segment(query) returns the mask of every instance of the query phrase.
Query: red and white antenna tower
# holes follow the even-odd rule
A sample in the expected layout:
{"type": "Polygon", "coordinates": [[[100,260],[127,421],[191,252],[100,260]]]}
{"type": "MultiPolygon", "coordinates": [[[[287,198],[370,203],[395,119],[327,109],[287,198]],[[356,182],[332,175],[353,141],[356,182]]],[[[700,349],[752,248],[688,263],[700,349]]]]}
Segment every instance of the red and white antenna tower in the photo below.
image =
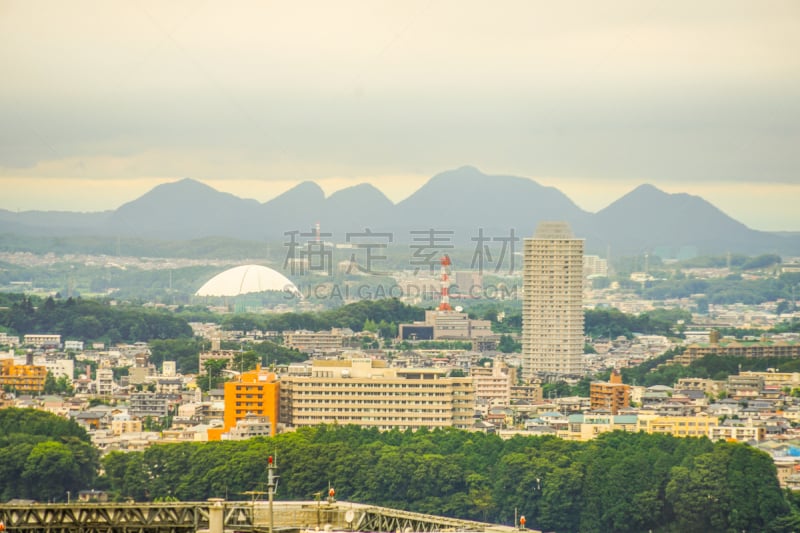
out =
{"type": "Polygon", "coordinates": [[[320,222],[316,222],[315,226],[315,230],[316,242],[318,243],[320,242],[321,232],[320,222]]]}
{"type": "Polygon", "coordinates": [[[449,301],[449,288],[450,284],[449,277],[449,269],[451,262],[449,256],[445,254],[440,258],[441,272],[441,292],[440,303],[438,309],[440,311],[452,311],[449,301]]]}

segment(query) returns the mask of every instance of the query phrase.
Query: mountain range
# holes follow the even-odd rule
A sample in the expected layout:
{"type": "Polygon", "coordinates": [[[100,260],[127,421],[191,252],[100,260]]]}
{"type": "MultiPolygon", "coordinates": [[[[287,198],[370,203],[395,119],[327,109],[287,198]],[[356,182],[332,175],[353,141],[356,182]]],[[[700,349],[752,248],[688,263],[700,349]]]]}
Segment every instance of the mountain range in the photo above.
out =
{"type": "Polygon", "coordinates": [[[605,254],[610,248],[615,255],[648,252],[670,257],[729,252],[752,254],[771,253],[800,256],[800,234],[763,232],[748,228],[700,197],[684,194],[668,194],[651,185],[641,185],[595,214],[583,210],[558,189],[541,185],[525,177],[487,175],[469,166],[437,174],[410,196],[396,205],[372,185],[362,184],[336,192],[328,197],[316,183],[307,181],[264,203],[218,191],[192,178],[163,184],[113,211],[86,213],[39,211],[13,212],[0,210],[0,233],[47,236],[98,235],[178,240],[218,236],[263,242],[285,241],[287,232],[311,233],[318,222],[324,239],[343,243],[347,232],[391,232],[395,242],[408,242],[415,238],[411,231],[451,232],[452,243],[468,243],[482,231],[485,237],[509,237],[512,227],[517,238],[531,236],[540,220],[561,220],[569,222],[576,237],[586,238],[586,251],[605,254]]]}

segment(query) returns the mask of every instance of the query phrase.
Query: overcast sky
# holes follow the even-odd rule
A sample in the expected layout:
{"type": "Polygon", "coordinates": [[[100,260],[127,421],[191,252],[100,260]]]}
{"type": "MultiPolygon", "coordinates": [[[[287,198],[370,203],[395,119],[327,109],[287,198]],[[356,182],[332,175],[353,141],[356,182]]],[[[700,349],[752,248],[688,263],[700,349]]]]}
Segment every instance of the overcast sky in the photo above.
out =
{"type": "Polygon", "coordinates": [[[461,0],[273,2],[267,1],[0,1],[0,209],[53,209],[93,211],[115,208],[163,182],[191,176],[221,190],[264,202],[303,180],[315,180],[328,192],[368,180],[397,202],[436,173],[469,164],[491,174],[518,174],[561,189],[583,208],[595,212],[641,183],[651,183],[666,191],[698,194],[756,230],[800,230],[800,1],[535,1],[473,2],[461,0]]]}

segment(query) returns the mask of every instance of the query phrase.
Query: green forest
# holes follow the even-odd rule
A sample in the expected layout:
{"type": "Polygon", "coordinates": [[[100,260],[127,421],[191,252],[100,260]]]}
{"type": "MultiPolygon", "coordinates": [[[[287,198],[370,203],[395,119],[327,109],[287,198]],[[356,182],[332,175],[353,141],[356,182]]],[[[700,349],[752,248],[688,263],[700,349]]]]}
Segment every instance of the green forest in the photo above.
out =
{"type": "Polygon", "coordinates": [[[142,452],[113,452],[100,459],[81,428],[72,422],[44,412],[9,408],[0,411],[0,499],[29,498],[41,501],[66,501],[68,492],[91,488],[108,490],[116,500],[148,501],[169,498],[199,502],[211,497],[246,500],[246,491],[264,490],[268,455],[275,457],[280,481],[277,498],[283,500],[309,500],[332,484],[339,499],[414,511],[511,525],[516,513],[526,515],[528,527],[551,531],[680,532],[735,531],[788,532],[800,529],[800,514],[794,494],[780,489],[771,457],[744,444],[638,433],[608,432],[589,442],[570,442],[551,437],[516,437],[505,441],[496,436],[451,429],[383,432],[351,426],[318,426],[267,438],[239,441],[155,445],[142,452]]]}
{"type": "Polygon", "coordinates": [[[170,497],[189,501],[227,495],[229,499],[247,499],[243,492],[264,489],[267,456],[275,455],[281,478],[278,499],[311,499],[315,492],[326,490],[329,482],[341,499],[420,512],[511,524],[516,511],[527,516],[529,527],[558,531],[789,531],[800,526],[792,498],[780,490],[772,461],[767,455],[743,444],[713,443],[706,439],[683,439],[662,435],[611,433],[585,443],[563,441],[552,437],[516,437],[506,442],[495,436],[449,429],[383,433],[353,426],[319,426],[267,439],[233,442],[155,446],[142,453],[112,453],[103,459],[108,487],[119,497],[141,500],[170,497]]]}
{"type": "Polygon", "coordinates": [[[244,491],[265,489],[267,456],[275,455],[281,481],[277,497],[286,500],[312,499],[315,492],[327,490],[329,481],[340,499],[434,514],[511,524],[516,512],[526,515],[528,527],[555,531],[680,532],[735,531],[797,531],[800,520],[793,497],[779,488],[773,463],[768,455],[742,444],[658,435],[609,433],[589,442],[569,442],[550,437],[516,437],[506,442],[495,436],[449,429],[381,432],[350,426],[320,426],[274,437],[237,442],[195,443],[155,446],[141,453],[111,453],[103,459],[107,486],[117,497],[141,500],[170,497],[186,500],[203,500],[209,497],[247,498],[244,491]]]}
{"type": "Polygon", "coordinates": [[[139,306],[117,306],[103,302],[78,298],[59,299],[49,298],[42,301],[22,295],[2,295],[0,302],[4,307],[0,309],[0,326],[18,334],[37,333],[60,334],[63,339],[98,340],[102,338],[111,343],[146,341],[153,339],[164,339],[192,337],[193,333],[186,321],[167,311],[146,309],[139,306]]]}
{"type": "Polygon", "coordinates": [[[671,350],[663,355],[631,368],[625,368],[620,371],[624,382],[644,386],[663,385],[672,386],[681,378],[689,377],[718,380],[725,380],[731,375],[735,375],[742,371],[753,371],[764,372],[771,368],[776,369],[781,372],[800,372],[800,359],[788,357],[764,357],[750,358],[741,356],[721,356],[713,354],[706,355],[686,366],[675,364],[664,364],[682,350],[671,350]]]}
{"type": "Polygon", "coordinates": [[[78,491],[92,487],[96,479],[99,463],[99,453],[92,445],[85,431],[74,422],[42,411],[27,409],[6,408],[0,410],[0,502],[15,498],[26,498],[41,501],[64,501],[68,491],[77,496],[78,491]]]}

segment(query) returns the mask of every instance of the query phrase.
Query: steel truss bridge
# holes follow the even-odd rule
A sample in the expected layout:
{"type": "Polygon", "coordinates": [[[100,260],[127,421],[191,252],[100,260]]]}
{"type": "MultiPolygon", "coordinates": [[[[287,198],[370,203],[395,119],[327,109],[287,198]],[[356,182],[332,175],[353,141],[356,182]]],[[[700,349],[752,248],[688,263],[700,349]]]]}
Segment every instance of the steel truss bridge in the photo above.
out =
{"type": "Polygon", "coordinates": [[[324,531],[329,530],[341,531],[396,533],[416,532],[429,533],[440,532],[511,533],[514,528],[347,502],[274,502],[271,515],[266,501],[248,502],[216,502],[114,503],[78,503],[66,504],[0,505],[0,520],[5,526],[5,533],[187,533],[210,529],[209,513],[212,506],[222,506],[224,532],[266,533],[272,520],[275,531],[286,532],[324,531]]]}

